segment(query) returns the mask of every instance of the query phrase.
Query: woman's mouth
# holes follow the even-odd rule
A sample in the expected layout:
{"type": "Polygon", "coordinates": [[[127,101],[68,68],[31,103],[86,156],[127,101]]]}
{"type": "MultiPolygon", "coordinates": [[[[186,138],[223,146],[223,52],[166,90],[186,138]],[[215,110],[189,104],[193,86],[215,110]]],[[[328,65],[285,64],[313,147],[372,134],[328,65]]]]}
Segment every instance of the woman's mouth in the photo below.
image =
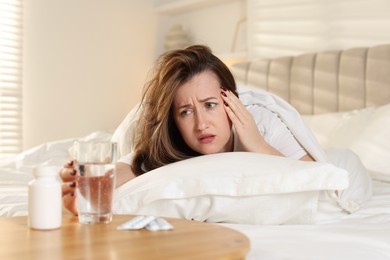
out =
{"type": "Polygon", "coordinates": [[[215,138],[215,135],[208,134],[204,134],[200,136],[199,137],[198,139],[200,143],[208,143],[212,142],[215,138]]]}

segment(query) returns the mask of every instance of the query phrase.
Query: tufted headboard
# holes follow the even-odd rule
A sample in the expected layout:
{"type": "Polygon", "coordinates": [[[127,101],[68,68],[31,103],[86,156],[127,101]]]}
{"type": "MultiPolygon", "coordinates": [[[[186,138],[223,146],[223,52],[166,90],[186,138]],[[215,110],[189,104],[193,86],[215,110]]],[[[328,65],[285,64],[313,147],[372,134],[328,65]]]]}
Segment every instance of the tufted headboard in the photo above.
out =
{"type": "Polygon", "coordinates": [[[351,110],[390,103],[390,44],[371,47],[347,49],[304,54],[298,56],[282,57],[269,60],[252,60],[232,65],[231,70],[236,79],[238,85],[244,85],[262,88],[278,95],[291,103],[301,114],[316,114],[351,110]]]}

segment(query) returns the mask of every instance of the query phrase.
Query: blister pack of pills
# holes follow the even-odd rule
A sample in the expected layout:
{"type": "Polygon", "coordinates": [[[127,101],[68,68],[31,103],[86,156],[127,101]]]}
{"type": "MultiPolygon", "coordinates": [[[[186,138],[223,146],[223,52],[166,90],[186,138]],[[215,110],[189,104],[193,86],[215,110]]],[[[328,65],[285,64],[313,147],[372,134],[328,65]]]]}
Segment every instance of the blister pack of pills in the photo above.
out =
{"type": "Polygon", "coordinates": [[[158,218],[153,216],[137,216],[132,219],[128,221],[125,222],[117,227],[118,230],[138,230],[144,228],[151,231],[168,230],[174,229],[173,228],[173,227],[169,222],[162,218],[158,218]]]}

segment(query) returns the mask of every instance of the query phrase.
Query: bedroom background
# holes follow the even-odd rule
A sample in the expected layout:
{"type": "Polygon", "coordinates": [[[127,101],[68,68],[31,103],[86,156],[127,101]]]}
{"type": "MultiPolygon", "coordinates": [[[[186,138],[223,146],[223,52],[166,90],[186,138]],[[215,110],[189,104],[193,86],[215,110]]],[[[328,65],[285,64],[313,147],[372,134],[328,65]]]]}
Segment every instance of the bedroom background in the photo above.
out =
{"type": "MultiPolygon", "coordinates": [[[[211,222],[240,232],[248,238],[251,246],[246,259],[363,259],[390,259],[390,138],[389,134],[390,116],[390,0],[155,0],[149,1],[121,0],[67,0],[0,0],[0,154],[14,140],[4,140],[14,127],[23,127],[23,135],[16,132],[15,137],[23,140],[22,152],[0,160],[0,217],[6,233],[18,230],[19,236],[5,237],[0,243],[21,245],[0,250],[0,259],[28,256],[35,252],[30,241],[37,242],[39,254],[62,253],[69,237],[42,246],[41,235],[27,229],[28,201],[28,184],[37,165],[61,165],[70,158],[69,151],[75,139],[92,140],[114,140],[127,150],[132,136],[132,127],[136,121],[134,105],[139,100],[142,87],[153,61],[163,51],[167,36],[179,25],[192,43],[208,44],[226,62],[244,61],[233,66],[237,81],[246,83],[240,90],[241,96],[262,97],[264,87],[290,100],[301,111],[316,113],[302,117],[327,153],[330,163],[312,163],[281,157],[243,153],[220,153],[204,157],[197,157],[151,171],[115,190],[115,214],[148,214],[211,222]],[[22,17],[24,22],[13,27],[1,18],[22,17]],[[11,85],[24,93],[6,97],[11,85]],[[22,44],[12,35],[11,30],[23,33],[22,44]],[[7,115],[22,114],[20,123],[7,115]],[[19,61],[23,61],[23,66],[8,66],[19,61]],[[333,190],[343,190],[336,195],[333,190]],[[20,81],[18,69],[22,72],[20,81]],[[355,155],[343,149],[354,151],[355,155]]],[[[112,255],[112,244],[108,243],[108,258],[112,255]]],[[[291,132],[300,120],[291,121],[291,132]]],[[[270,100],[269,108],[278,103],[270,100]]],[[[151,251],[162,252],[158,246],[151,251]]],[[[86,255],[94,250],[86,248],[86,255]]],[[[85,242],[90,245],[88,233],[85,242]]],[[[81,228],[83,234],[90,229],[81,228]]],[[[204,241],[209,237],[206,231],[204,241]]]]}
{"type": "Polygon", "coordinates": [[[23,1],[23,100],[22,129],[23,150],[49,141],[85,135],[97,130],[113,130],[139,100],[143,84],[156,57],[164,51],[165,36],[174,25],[182,25],[192,43],[208,44],[223,60],[242,60],[248,56],[269,58],[279,56],[300,54],[305,52],[361,46],[369,46],[390,42],[390,2],[386,0],[276,0],[160,0],[148,1],[124,0],[100,1],[84,0],[79,1],[39,0],[23,1]]]}

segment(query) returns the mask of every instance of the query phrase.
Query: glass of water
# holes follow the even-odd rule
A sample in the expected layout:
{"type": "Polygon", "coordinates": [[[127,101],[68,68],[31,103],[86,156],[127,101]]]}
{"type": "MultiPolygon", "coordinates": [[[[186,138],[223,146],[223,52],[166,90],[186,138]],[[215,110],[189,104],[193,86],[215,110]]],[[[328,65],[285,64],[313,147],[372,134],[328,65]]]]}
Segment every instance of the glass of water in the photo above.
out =
{"type": "Polygon", "coordinates": [[[108,223],[112,221],[112,209],[113,193],[115,185],[115,165],[117,153],[116,143],[108,142],[103,142],[89,141],[85,142],[81,141],[76,141],[73,146],[73,152],[78,173],[77,178],[76,199],[76,203],[78,211],[78,216],[79,222],[83,224],[108,223]]]}

